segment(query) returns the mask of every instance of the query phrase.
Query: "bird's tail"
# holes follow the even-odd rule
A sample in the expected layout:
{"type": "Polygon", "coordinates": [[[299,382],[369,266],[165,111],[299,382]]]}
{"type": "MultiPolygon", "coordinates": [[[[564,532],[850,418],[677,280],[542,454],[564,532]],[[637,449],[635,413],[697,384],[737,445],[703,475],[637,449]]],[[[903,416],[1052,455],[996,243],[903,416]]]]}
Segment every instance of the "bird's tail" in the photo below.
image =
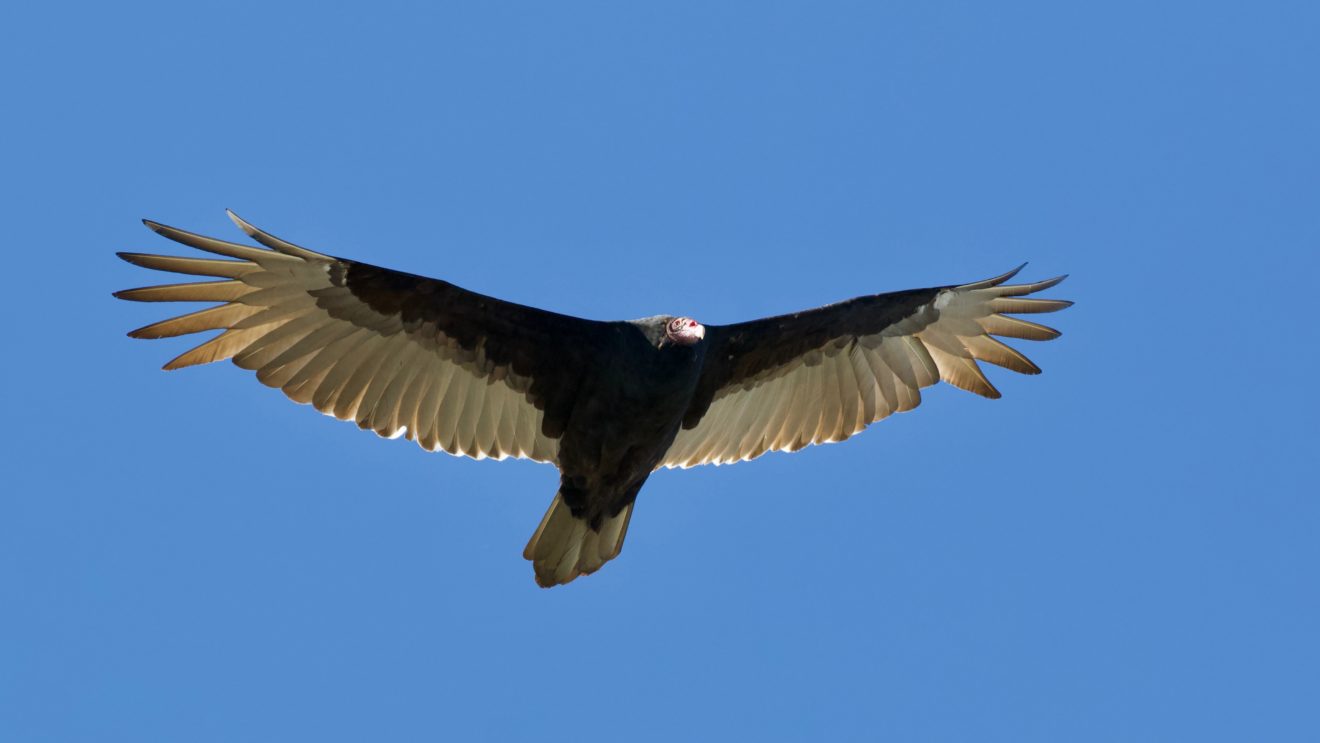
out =
{"type": "Polygon", "coordinates": [[[614,516],[605,518],[596,529],[586,519],[574,516],[561,493],[556,496],[524,550],[524,557],[533,562],[536,581],[541,587],[550,587],[570,582],[580,575],[592,573],[621,552],[634,503],[630,503],[614,516]]]}

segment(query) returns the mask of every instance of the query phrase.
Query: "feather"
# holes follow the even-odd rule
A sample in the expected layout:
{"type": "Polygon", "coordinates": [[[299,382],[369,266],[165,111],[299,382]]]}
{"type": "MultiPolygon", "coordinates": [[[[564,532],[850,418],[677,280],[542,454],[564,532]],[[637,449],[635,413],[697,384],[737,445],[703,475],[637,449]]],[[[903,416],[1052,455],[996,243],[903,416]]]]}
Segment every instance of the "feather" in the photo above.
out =
{"type": "Polygon", "coordinates": [[[317,329],[331,325],[334,321],[320,314],[313,314],[291,319],[272,329],[261,328],[266,331],[234,357],[234,363],[241,368],[249,370],[257,370],[267,366],[278,356],[317,329]]]}
{"type": "Polygon", "coordinates": [[[221,281],[183,283],[145,287],[115,292],[114,297],[132,301],[149,302],[176,301],[195,302],[232,302],[253,291],[251,287],[238,280],[225,280],[221,281]]]}
{"type": "Polygon", "coordinates": [[[134,338],[157,339],[219,329],[227,329],[244,318],[257,313],[260,309],[238,304],[225,304],[161,321],[132,331],[128,335],[134,338]]]}
{"type": "Polygon", "coordinates": [[[253,272],[261,270],[259,265],[250,262],[186,257],[167,256],[135,253],[119,252],[118,256],[127,262],[142,267],[157,270],[190,275],[201,275],[233,279],[239,279],[253,272]]]}
{"type": "Polygon", "coordinates": [[[1024,355],[1011,347],[989,336],[979,335],[960,339],[961,343],[972,353],[973,357],[1024,374],[1039,374],[1041,370],[1024,355]]]}
{"type": "Polygon", "coordinates": [[[971,352],[961,343],[960,339],[948,332],[944,332],[942,328],[937,325],[918,334],[917,338],[923,343],[933,356],[935,348],[944,353],[966,359],[972,358],[971,352]]]}
{"type": "Polygon", "coordinates": [[[1055,329],[1028,321],[1006,315],[992,314],[979,321],[987,334],[1030,340],[1049,340],[1059,337],[1060,333],[1055,329]]]}
{"type": "MultiPolygon", "coordinates": [[[[440,387],[436,394],[433,411],[434,421],[432,428],[434,442],[452,454],[462,451],[458,443],[461,435],[459,424],[468,396],[468,385],[474,381],[470,374],[460,368],[445,371],[444,386],[440,387]]],[[[427,409],[432,410],[428,403],[427,409]]]]}
{"type": "Polygon", "coordinates": [[[996,297],[989,302],[989,308],[994,312],[1010,314],[1029,314],[1053,312],[1072,306],[1073,302],[1062,300],[1054,300],[1011,297],[996,297]]]}
{"type": "Polygon", "coordinates": [[[275,237],[259,229],[242,219],[232,211],[227,209],[226,214],[240,229],[258,242],[280,252],[309,261],[318,261],[329,260],[329,257],[301,247],[275,237]]]}
{"type": "Polygon", "coordinates": [[[165,365],[163,369],[172,370],[229,359],[244,348],[256,337],[265,331],[259,327],[245,330],[228,330],[220,335],[176,357],[165,365]]]}
{"type": "Polygon", "coordinates": [[[872,413],[867,417],[868,423],[880,420],[899,408],[899,397],[897,389],[897,378],[895,374],[884,361],[881,350],[877,349],[869,351],[858,349],[857,363],[863,366],[873,380],[871,395],[873,400],[872,413]]]}
{"type": "Polygon", "coordinates": [[[962,285],[957,288],[967,291],[971,291],[995,287],[1000,285],[1017,275],[1027,264],[1023,263],[1015,268],[1005,273],[995,277],[981,281],[962,285]]]}
{"type": "Polygon", "coordinates": [[[453,393],[454,387],[462,383],[466,376],[454,367],[442,367],[418,403],[416,426],[419,443],[428,451],[435,451],[441,448],[442,441],[452,438],[452,420],[447,420],[451,414],[456,416],[457,412],[452,404],[448,405],[444,403],[453,393]]]}
{"type": "Polygon", "coordinates": [[[487,380],[472,378],[467,386],[467,393],[456,429],[454,441],[454,449],[476,459],[484,458],[486,453],[477,445],[478,435],[478,426],[486,399],[486,388],[490,386],[487,380]]]}
{"type": "Polygon", "coordinates": [[[312,306],[316,303],[313,298],[302,285],[279,285],[270,287],[250,290],[243,298],[242,303],[262,307],[274,307],[299,300],[306,306],[312,306]]]}
{"type": "Polygon", "coordinates": [[[344,337],[358,333],[360,329],[350,324],[336,323],[325,323],[294,343],[262,367],[277,369],[313,353],[320,353],[344,337]]]}
{"type": "MultiPolygon", "coordinates": [[[[343,358],[343,354],[370,336],[364,331],[350,326],[342,331],[331,341],[321,345],[307,354],[299,354],[294,357],[295,361],[306,357],[307,361],[281,386],[287,393],[292,389],[298,389],[311,382],[316,382],[313,386],[317,387],[343,358]]],[[[307,403],[313,400],[312,394],[313,390],[309,390],[305,400],[295,396],[296,401],[307,403]]],[[[286,369],[293,365],[286,364],[286,369]]],[[[321,411],[321,406],[316,407],[321,411]]]]}
{"type": "Polygon", "coordinates": [[[377,363],[371,369],[369,378],[358,379],[364,372],[361,368],[350,383],[363,385],[363,393],[351,418],[362,428],[374,428],[373,417],[379,414],[383,395],[390,384],[401,371],[403,359],[412,347],[410,343],[396,337],[377,355],[377,363]]]}
{"type": "Polygon", "coordinates": [[[525,456],[518,442],[517,425],[520,411],[524,408],[519,403],[520,394],[511,389],[505,391],[504,405],[498,418],[495,441],[503,455],[516,457],[525,456]]]}
{"type": "Polygon", "coordinates": [[[1066,279],[1068,275],[1062,275],[1053,278],[1029,284],[1019,285],[1010,285],[998,286],[995,291],[996,296],[1019,296],[1031,294],[1039,292],[1057,285],[1066,279]]]}
{"type": "Polygon", "coordinates": [[[188,232],[149,220],[142,221],[151,230],[174,241],[203,251],[264,265],[265,261],[273,257],[280,257],[269,251],[204,236],[188,232]]]}
{"type": "Polygon", "coordinates": [[[851,355],[852,349],[847,347],[833,359],[839,387],[840,421],[835,441],[844,441],[863,428],[869,421],[863,421],[861,417],[862,394],[860,382],[854,373],[851,355]]]}
{"type": "Polygon", "coordinates": [[[904,337],[899,339],[906,354],[905,358],[909,361],[917,382],[916,388],[921,388],[933,385],[940,380],[938,368],[927,348],[917,337],[904,337]]]}
{"type": "Polygon", "coordinates": [[[481,413],[476,424],[473,445],[486,456],[500,457],[501,450],[497,438],[498,423],[505,401],[507,387],[503,383],[487,381],[481,413]]]}
{"type": "Polygon", "coordinates": [[[423,420],[429,424],[433,420],[433,416],[424,418],[421,412],[421,406],[435,381],[435,370],[427,367],[419,367],[406,388],[400,402],[398,423],[406,429],[406,436],[426,448],[422,443],[422,432],[418,430],[423,420]]]}
{"type": "Polygon", "coordinates": [[[842,426],[842,401],[843,391],[840,387],[840,381],[836,367],[835,359],[827,356],[820,366],[820,375],[823,381],[824,394],[821,401],[822,408],[821,423],[812,443],[821,443],[840,439],[842,426]]]}
{"type": "Polygon", "coordinates": [[[305,296],[302,298],[294,299],[275,306],[261,306],[254,303],[244,303],[253,305],[257,312],[236,324],[235,328],[242,329],[248,327],[255,327],[289,319],[318,313],[311,298],[305,296]]]}
{"type": "Polygon", "coordinates": [[[1001,396],[997,389],[990,383],[972,359],[948,353],[938,346],[926,346],[938,369],[942,380],[962,389],[986,397],[994,399],[1001,396]]]}
{"type": "Polygon", "coordinates": [[[327,362],[332,366],[313,397],[313,405],[321,412],[332,415],[346,384],[361,365],[371,358],[372,347],[376,344],[383,343],[383,339],[367,331],[359,330],[344,340],[343,345],[333,350],[333,358],[327,362]]]}
{"type": "MultiPolygon", "coordinates": [[[[421,351],[414,344],[402,344],[400,353],[394,364],[396,370],[391,374],[382,373],[379,378],[385,381],[376,404],[369,407],[365,399],[359,414],[359,425],[365,424],[381,436],[391,437],[402,429],[399,412],[404,393],[422,365],[417,357],[421,351]],[[362,409],[370,412],[369,418],[362,418],[362,409]]],[[[373,388],[377,381],[373,380],[373,388]]]]}

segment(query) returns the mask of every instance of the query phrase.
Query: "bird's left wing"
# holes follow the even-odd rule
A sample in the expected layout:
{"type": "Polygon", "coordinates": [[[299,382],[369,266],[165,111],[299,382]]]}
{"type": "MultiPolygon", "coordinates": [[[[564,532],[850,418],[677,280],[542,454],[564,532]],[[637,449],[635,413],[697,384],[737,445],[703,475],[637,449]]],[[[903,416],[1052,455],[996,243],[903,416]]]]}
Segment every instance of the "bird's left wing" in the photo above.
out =
{"type": "Polygon", "coordinates": [[[725,326],[707,326],[705,369],[679,432],[661,464],[669,468],[749,460],[773,450],[795,451],[810,444],[841,441],[892,413],[909,410],[920,404],[920,389],[942,381],[986,397],[1000,397],[977,365],[978,359],[1029,375],[1039,373],[1039,368],[1019,352],[990,336],[1046,341],[1059,336],[1059,331],[1009,315],[1051,312],[1070,306],[1072,302],[1025,297],[1058,284],[1064,276],[1031,284],[1006,284],[1020,269],[980,282],[867,296],[808,311],[725,326]]]}
{"type": "Polygon", "coordinates": [[[387,437],[404,436],[427,448],[476,458],[513,456],[553,463],[584,371],[599,363],[608,323],[579,319],[476,294],[449,283],[317,253],[267,234],[230,213],[231,219],[266,249],[206,237],[148,221],[149,228],[179,243],[234,260],[119,253],[125,261],[151,269],[219,278],[223,280],[144,287],[115,293],[118,298],[139,301],[220,302],[217,306],[158,322],[129,333],[137,338],[163,338],[211,330],[224,332],[165,364],[168,370],[228,359],[294,400],[387,437]]]}

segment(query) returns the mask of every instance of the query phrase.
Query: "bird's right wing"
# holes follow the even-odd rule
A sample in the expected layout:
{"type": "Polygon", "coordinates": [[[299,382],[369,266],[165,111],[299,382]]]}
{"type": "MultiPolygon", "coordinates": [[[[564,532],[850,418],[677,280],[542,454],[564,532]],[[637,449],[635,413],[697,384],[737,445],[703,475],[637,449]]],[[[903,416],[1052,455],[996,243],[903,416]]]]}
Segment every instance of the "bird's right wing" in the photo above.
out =
{"type": "Polygon", "coordinates": [[[867,296],[799,313],[731,325],[707,327],[706,366],[680,430],[661,466],[678,467],[746,461],[772,450],[796,451],[810,444],[841,441],[894,412],[910,410],[921,402],[920,389],[942,381],[986,397],[1000,397],[975,362],[984,361],[1030,375],[1041,371],[1021,353],[991,337],[996,335],[1031,340],[1048,340],[1060,335],[1056,330],[1008,315],[1057,311],[1071,305],[1068,301],[1025,298],[1062,281],[1064,276],[1032,284],[1008,285],[1016,271],[975,283],[867,296]]]}
{"type": "Polygon", "coordinates": [[[147,221],[149,228],[179,243],[236,260],[121,253],[122,259],[145,268],[224,279],[216,281],[153,286],[116,292],[118,298],[139,301],[220,302],[217,306],[155,323],[129,333],[136,338],[161,338],[212,330],[225,331],[165,364],[168,370],[228,359],[292,399],[386,437],[405,436],[425,448],[478,458],[511,456],[553,462],[584,371],[600,363],[611,325],[557,314],[484,296],[445,282],[321,254],[281,240],[230,214],[233,221],[266,249],[222,241],[147,221]]]}

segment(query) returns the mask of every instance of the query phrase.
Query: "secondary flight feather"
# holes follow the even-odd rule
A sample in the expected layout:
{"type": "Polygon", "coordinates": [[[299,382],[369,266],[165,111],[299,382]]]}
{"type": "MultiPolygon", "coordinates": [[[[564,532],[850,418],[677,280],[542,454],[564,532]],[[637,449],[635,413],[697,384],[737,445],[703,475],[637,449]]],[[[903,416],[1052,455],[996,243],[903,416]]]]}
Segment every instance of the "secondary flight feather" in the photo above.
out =
{"type": "Polygon", "coordinates": [[[1048,341],[1059,331],[1013,315],[1055,312],[1072,302],[1031,297],[1065,278],[1010,285],[1017,270],[983,281],[865,296],[798,313],[722,326],[671,315],[610,322],[586,320],[483,296],[446,282],[317,253],[263,232],[230,212],[229,217],[262,248],[220,240],[145,221],[154,232],[221,259],[120,253],[122,259],[148,269],[220,279],[129,289],[114,296],[133,301],[217,302],[214,307],[167,319],[130,332],[134,338],[163,338],[216,330],[223,332],[171,360],[165,370],[229,359],[290,398],[385,437],[411,438],[425,449],[478,458],[525,458],[556,465],[560,472],[560,488],[524,551],[540,586],[559,585],[595,571],[620,553],[638,492],[654,469],[749,461],[768,451],[795,451],[811,444],[842,441],[888,415],[917,407],[921,389],[942,381],[986,397],[1000,397],[977,363],[983,361],[1029,375],[1041,371],[1021,353],[993,336],[1048,341]]]}

